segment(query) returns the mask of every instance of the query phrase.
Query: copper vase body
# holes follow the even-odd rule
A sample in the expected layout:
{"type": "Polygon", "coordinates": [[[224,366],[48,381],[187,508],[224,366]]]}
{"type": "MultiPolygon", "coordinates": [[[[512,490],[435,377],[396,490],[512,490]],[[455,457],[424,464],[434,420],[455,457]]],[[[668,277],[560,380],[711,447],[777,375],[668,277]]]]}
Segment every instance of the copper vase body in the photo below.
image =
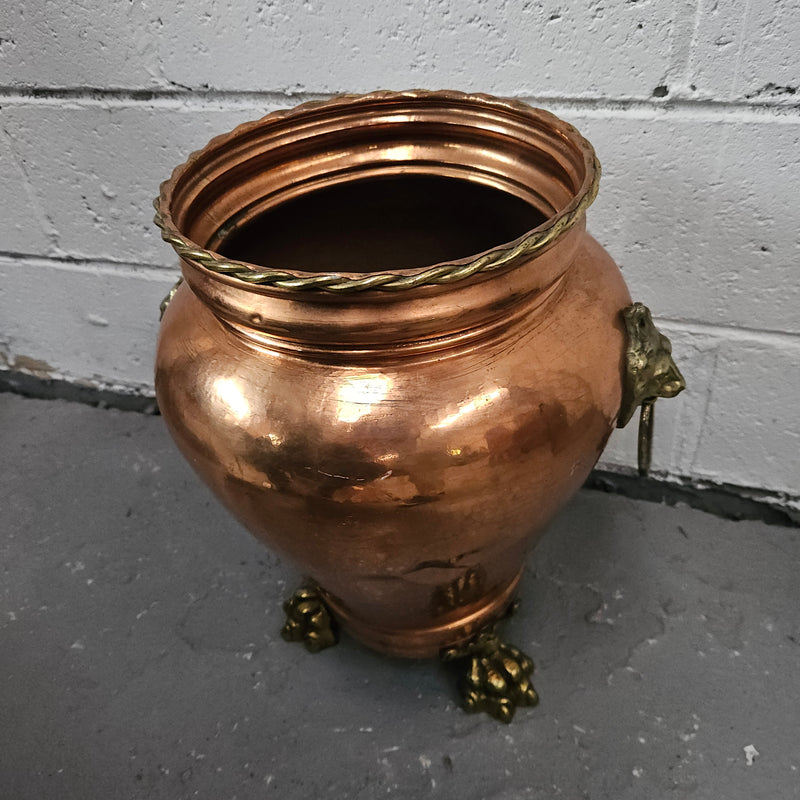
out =
{"type": "Polygon", "coordinates": [[[528,551],[552,515],[583,482],[602,451],[620,410],[626,339],[620,312],[631,300],[616,264],[585,230],[584,210],[596,189],[598,168],[592,149],[572,127],[547,114],[510,101],[448,92],[381,93],[308,105],[268,117],[217,138],[175,171],[157,203],[162,225],[181,256],[184,281],[165,311],[158,348],[156,382],[159,406],[174,439],[202,479],[255,536],[293,562],[322,589],[325,599],[343,626],[372,648],[401,656],[432,656],[473,636],[483,626],[502,615],[513,597],[528,551]]]}

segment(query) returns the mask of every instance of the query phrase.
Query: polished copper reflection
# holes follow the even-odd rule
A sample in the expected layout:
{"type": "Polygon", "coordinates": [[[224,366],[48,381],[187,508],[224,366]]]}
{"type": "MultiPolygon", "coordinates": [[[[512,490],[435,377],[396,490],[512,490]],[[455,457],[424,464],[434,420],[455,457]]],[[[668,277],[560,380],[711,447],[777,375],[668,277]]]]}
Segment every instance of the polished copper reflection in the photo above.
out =
{"type": "MultiPolygon", "coordinates": [[[[183,282],[164,314],[157,356],[156,385],[160,409],[182,452],[215,493],[256,536],[288,558],[317,583],[338,621],[370,647],[402,656],[431,656],[466,641],[510,604],[529,549],[549,519],[586,478],[613,428],[620,408],[626,339],[620,311],[631,303],[619,269],[585,229],[583,217],[541,250],[520,254],[501,268],[444,284],[389,291],[343,292],[259,285],[206,268],[182,251],[183,282]]],[[[593,150],[572,127],[548,114],[510,102],[449,92],[380,93],[317,104],[264,118],[216,139],[177,170],[162,188],[159,212],[184,239],[227,258],[291,272],[301,281],[319,272],[363,277],[374,273],[409,275],[438,263],[469,263],[483,252],[514,243],[575,205],[592,189],[597,176],[593,150]]]]}

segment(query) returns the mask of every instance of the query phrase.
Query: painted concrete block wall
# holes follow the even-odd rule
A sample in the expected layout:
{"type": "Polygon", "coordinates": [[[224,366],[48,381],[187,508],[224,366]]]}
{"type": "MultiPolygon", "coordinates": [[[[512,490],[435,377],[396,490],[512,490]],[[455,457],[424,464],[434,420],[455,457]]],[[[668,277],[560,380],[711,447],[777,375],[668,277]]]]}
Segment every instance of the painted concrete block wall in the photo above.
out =
{"type": "MultiPolygon", "coordinates": [[[[151,223],[151,197],[171,168],[217,133],[271,110],[342,91],[418,87],[475,90],[516,97],[547,108],[576,125],[594,143],[604,167],[600,196],[588,214],[590,229],[618,260],[635,297],[649,304],[672,343],[690,387],[679,399],[659,404],[654,469],[667,478],[732,484],[782,494],[786,502],[800,504],[800,68],[800,5],[794,0],[587,0],[567,3],[556,0],[407,0],[214,0],[110,3],[19,0],[0,11],[0,357],[8,367],[149,393],[158,303],[175,278],[175,260],[151,223]]],[[[634,464],[635,430],[614,435],[602,464],[623,469],[634,464]]]]}

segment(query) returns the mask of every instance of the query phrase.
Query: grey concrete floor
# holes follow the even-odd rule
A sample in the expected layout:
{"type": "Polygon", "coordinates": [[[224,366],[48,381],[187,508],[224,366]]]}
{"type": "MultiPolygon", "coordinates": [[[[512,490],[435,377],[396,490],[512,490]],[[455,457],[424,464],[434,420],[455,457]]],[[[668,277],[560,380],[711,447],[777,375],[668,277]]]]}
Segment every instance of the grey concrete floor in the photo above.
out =
{"type": "Polygon", "coordinates": [[[170,443],[160,418],[0,394],[0,798],[11,800],[145,798],[517,798],[706,798],[782,800],[800,795],[800,530],[724,520],[700,512],[584,491],[560,514],[528,562],[520,612],[505,627],[508,638],[534,657],[540,706],[521,710],[510,726],[460,711],[450,675],[437,662],[388,660],[350,640],[315,656],[280,639],[281,601],[295,586],[299,575],[243,532],[201,485],[170,443]]]}

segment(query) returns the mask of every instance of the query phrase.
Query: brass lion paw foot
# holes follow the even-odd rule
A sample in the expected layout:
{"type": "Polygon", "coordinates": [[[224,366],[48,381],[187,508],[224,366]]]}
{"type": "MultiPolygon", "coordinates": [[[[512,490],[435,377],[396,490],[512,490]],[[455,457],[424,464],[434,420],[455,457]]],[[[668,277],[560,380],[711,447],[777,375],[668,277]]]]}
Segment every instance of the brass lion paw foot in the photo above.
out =
{"type": "Polygon", "coordinates": [[[338,642],[335,621],[317,588],[312,586],[306,586],[297,590],[283,605],[286,621],[281,631],[282,638],[288,642],[303,642],[308,651],[315,653],[334,645],[338,642]]]}
{"type": "Polygon", "coordinates": [[[538,704],[538,696],[531,683],[530,678],[534,668],[533,660],[512,645],[504,643],[492,629],[481,633],[468,643],[442,652],[442,658],[455,664],[460,674],[459,681],[464,707],[467,712],[485,712],[504,723],[510,723],[518,706],[532,706],[538,704]]]}

